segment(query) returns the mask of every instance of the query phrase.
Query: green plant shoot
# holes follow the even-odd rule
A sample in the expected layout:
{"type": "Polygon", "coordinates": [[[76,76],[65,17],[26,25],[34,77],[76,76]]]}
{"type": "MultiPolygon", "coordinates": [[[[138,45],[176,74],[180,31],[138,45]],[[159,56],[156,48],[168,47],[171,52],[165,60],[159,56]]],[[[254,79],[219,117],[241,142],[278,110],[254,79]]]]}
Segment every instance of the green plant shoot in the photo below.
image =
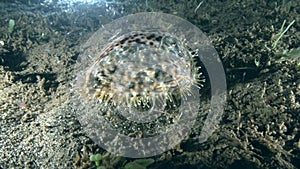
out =
{"type": "Polygon", "coordinates": [[[8,32],[11,34],[14,30],[15,22],[13,19],[10,19],[9,22],[8,32]]]}

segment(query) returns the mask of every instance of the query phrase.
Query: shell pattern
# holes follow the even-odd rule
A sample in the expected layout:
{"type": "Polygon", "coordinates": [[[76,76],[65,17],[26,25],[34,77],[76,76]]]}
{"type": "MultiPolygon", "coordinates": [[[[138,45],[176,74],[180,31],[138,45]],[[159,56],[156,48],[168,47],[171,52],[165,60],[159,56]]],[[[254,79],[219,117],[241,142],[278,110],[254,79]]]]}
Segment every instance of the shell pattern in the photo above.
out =
{"type": "Polygon", "coordinates": [[[113,41],[106,47],[93,64],[87,71],[85,75],[85,83],[82,91],[83,95],[91,99],[96,99],[105,105],[134,107],[143,110],[148,110],[154,107],[157,103],[161,106],[167,106],[167,101],[175,106],[176,99],[174,95],[179,92],[182,94],[188,94],[190,86],[195,85],[201,87],[202,83],[205,79],[201,78],[200,68],[195,61],[196,52],[187,47],[184,43],[179,41],[175,38],[165,33],[153,32],[150,31],[146,32],[134,32],[121,36],[113,41]]]}
{"type": "Polygon", "coordinates": [[[120,133],[134,137],[150,137],[166,131],[168,127],[180,119],[181,115],[180,107],[184,99],[194,94],[189,90],[193,87],[201,88],[205,80],[201,73],[201,69],[197,60],[197,51],[193,50],[183,41],[178,40],[168,33],[153,31],[137,31],[125,34],[118,37],[111,41],[96,57],[97,57],[78,79],[77,86],[81,99],[86,102],[84,106],[91,106],[96,109],[94,116],[98,119],[104,119],[114,128],[120,133]]]}

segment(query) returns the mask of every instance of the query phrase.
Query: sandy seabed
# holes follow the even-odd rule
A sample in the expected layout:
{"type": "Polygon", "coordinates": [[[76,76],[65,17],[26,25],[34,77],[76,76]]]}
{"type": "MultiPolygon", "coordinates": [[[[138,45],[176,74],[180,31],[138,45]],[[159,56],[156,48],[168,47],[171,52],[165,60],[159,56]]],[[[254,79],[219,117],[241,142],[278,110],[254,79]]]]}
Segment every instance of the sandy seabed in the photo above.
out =
{"type": "Polygon", "coordinates": [[[13,2],[9,1],[0,2],[0,42],[0,127],[0,168],[96,168],[95,163],[89,160],[90,155],[98,153],[103,155],[102,165],[108,168],[122,168],[134,159],[118,157],[108,153],[96,144],[86,135],[76,117],[70,98],[70,92],[75,75],[73,70],[77,59],[81,52],[81,45],[85,43],[89,37],[103,25],[113,20],[132,13],[151,11],[168,13],[184,18],[199,27],[212,41],[223,63],[226,74],[228,90],[227,101],[221,123],[212,136],[204,144],[197,141],[197,127],[202,124],[195,124],[195,131],[179,145],[173,149],[160,155],[153,157],[154,161],[148,168],[154,169],[167,168],[190,168],[286,168],[293,169],[300,168],[300,74],[299,65],[300,17],[300,3],[296,1],[224,1],[215,0],[205,1],[197,8],[200,2],[195,0],[169,0],[161,2],[157,0],[139,1],[111,1],[105,4],[91,5],[78,4],[74,6],[55,3],[49,4],[36,0],[24,3],[20,1],[13,2]],[[272,44],[279,34],[284,20],[286,20],[286,26],[294,20],[295,22],[280,40],[276,48],[272,49],[272,44]],[[9,19],[16,21],[13,31],[9,32],[9,19]]]}

